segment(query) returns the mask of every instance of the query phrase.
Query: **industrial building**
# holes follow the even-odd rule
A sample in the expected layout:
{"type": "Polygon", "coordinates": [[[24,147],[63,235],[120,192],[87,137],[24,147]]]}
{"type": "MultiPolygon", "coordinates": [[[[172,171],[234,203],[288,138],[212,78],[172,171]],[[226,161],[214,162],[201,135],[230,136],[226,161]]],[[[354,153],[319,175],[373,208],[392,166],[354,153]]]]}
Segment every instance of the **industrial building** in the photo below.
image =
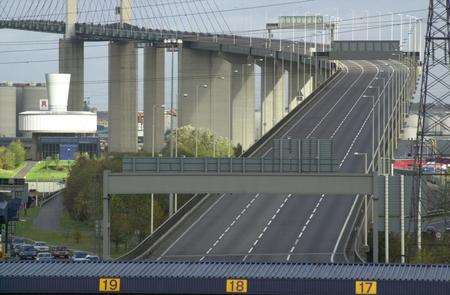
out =
{"type": "Polygon", "coordinates": [[[64,160],[74,159],[78,153],[88,153],[92,155],[99,155],[99,142],[96,135],[97,129],[97,117],[95,113],[78,111],[67,111],[70,80],[71,74],[46,74],[46,84],[42,83],[19,84],[9,83],[0,84],[0,102],[2,106],[0,110],[0,145],[5,145],[17,139],[24,143],[28,153],[28,157],[34,160],[39,160],[57,155],[64,160]]]}

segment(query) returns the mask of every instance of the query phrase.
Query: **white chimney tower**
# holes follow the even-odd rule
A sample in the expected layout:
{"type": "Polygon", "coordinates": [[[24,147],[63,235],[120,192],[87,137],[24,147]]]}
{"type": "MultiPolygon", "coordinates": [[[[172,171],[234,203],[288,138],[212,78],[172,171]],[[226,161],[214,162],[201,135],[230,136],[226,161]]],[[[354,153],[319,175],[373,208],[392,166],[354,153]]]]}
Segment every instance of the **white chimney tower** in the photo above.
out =
{"type": "Polygon", "coordinates": [[[68,99],[70,84],[71,74],[46,74],[47,91],[49,100],[49,110],[52,112],[67,112],[68,99]]]}

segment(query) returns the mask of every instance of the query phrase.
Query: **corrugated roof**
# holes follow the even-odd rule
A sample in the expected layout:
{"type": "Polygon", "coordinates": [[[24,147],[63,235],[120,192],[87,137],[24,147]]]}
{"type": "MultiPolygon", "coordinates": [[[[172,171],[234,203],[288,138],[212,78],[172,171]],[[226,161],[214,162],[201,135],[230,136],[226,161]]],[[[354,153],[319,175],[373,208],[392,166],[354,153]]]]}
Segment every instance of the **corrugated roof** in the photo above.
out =
{"type": "Polygon", "coordinates": [[[219,278],[242,277],[250,279],[313,279],[336,280],[354,280],[359,279],[366,280],[442,282],[450,282],[450,265],[398,265],[329,264],[272,263],[265,263],[189,262],[100,262],[96,263],[78,262],[24,262],[0,262],[0,278],[67,277],[82,277],[86,278],[104,276],[118,276],[124,278],[219,278]]]}

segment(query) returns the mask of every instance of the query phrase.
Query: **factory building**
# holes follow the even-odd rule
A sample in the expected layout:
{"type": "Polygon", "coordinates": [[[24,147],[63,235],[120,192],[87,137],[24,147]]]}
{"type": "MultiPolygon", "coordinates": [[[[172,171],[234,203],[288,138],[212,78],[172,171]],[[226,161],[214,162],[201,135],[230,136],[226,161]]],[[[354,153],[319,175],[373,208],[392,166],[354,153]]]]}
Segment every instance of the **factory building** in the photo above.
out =
{"type": "Polygon", "coordinates": [[[40,109],[40,101],[48,99],[47,92],[45,83],[17,83],[5,82],[0,84],[0,137],[6,140],[6,138],[25,137],[30,137],[30,134],[20,134],[18,127],[18,114],[27,111],[35,111],[40,109]]]}
{"type": "Polygon", "coordinates": [[[0,137],[16,137],[16,99],[17,93],[16,89],[13,85],[5,84],[0,85],[0,137]]]}
{"type": "Polygon", "coordinates": [[[27,84],[0,83],[0,145],[6,145],[15,140],[23,142],[28,152],[28,158],[35,160],[40,160],[57,155],[61,159],[67,160],[74,159],[79,153],[87,153],[91,155],[99,155],[100,151],[97,135],[97,114],[90,112],[79,112],[67,111],[70,75],[66,74],[46,74],[46,84],[31,83],[27,84]]]}
{"type": "Polygon", "coordinates": [[[57,155],[63,160],[70,160],[75,158],[78,153],[88,153],[92,155],[99,155],[99,142],[96,136],[97,128],[97,115],[91,112],[73,111],[67,111],[70,82],[70,74],[46,74],[47,95],[48,99],[40,100],[40,110],[26,111],[19,114],[19,131],[27,134],[31,134],[32,140],[31,158],[38,160],[57,155]]]}

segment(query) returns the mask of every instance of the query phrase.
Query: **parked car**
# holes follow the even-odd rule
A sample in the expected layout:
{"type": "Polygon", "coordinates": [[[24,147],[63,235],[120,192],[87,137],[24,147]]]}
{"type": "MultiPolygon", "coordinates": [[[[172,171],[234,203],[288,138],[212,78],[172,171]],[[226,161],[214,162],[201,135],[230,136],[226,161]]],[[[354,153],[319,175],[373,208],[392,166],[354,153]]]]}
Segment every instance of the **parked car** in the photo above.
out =
{"type": "Polygon", "coordinates": [[[72,261],[76,262],[80,262],[89,261],[87,258],[87,253],[83,251],[75,251],[72,256],[72,261]]]}
{"type": "Polygon", "coordinates": [[[64,246],[55,246],[52,251],[52,255],[57,259],[67,259],[70,257],[70,253],[68,248],[64,246]]]}
{"type": "Polygon", "coordinates": [[[43,261],[47,262],[50,261],[54,261],[55,259],[51,253],[47,252],[41,252],[37,254],[36,259],[38,261],[43,261]]]}
{"type": "Polygon", "coordinates": [[[89,262],[99,262],[100,260],[100,258],[98,256],[94,255],[87,255],[86,258],[89,262]]]}
{"type": "Polygon", "coordinates": [[[35,249],[39,252],[49,252],[50,250],[49,246],[44,242],[38,241],[33,244],[33,245],[35,249]]]}
{"type": "Polygon", "coordinates": [[[22,245],[20,250],[19,252],[19,256],[21,260],[34,260],[37,255],[37,252],[35,248],[31,245],[22,245]]]}

